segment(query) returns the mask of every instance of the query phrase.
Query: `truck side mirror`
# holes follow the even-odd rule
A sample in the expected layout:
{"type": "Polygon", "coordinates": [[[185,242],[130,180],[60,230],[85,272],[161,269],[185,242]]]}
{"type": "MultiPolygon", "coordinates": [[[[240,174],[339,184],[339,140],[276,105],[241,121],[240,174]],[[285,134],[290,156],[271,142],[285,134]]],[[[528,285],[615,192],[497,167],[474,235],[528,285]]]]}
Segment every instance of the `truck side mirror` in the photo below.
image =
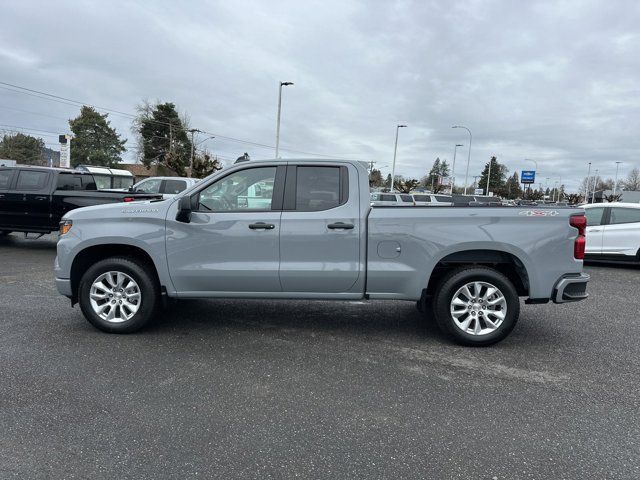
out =
{"type": "Polygon", "coordinates": [[[190,223],[191,216],[192,212],[192,200],[190,196],[182,196],[179,200],[178,209],[176,217],[176,220],[185,223],[190,223]]]}

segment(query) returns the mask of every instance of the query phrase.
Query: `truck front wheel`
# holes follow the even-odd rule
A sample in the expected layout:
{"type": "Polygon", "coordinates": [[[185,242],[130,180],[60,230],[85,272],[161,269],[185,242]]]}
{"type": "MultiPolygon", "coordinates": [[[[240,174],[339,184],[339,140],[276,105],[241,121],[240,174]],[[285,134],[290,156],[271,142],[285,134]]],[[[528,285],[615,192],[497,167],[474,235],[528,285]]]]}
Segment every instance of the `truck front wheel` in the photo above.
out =
{"type": "Polygon", "coordinates": [[[160,296],[158,286],[153,275],[149,272],[149,268],[133,259],[122,257],[112,257],[96,263],[87,270],[80,280],[78,294],[78,301],[85,318],[94,326],[103,331],[111,333],[130,333],[138,330],[147,324],[152,318],[160,296]]]}
{"type": "Polygon", "coordinates": [[[434,314],[440,329],[451,336],[458,343],[470,346],[487,346],[503,340],[514,328],[518,319],[520,305],[518,295],[514,286],[509,279],[499,272],[488,267],[469,267],[455,270],[443,278],[437,289],[433,299],[434,314]]]}

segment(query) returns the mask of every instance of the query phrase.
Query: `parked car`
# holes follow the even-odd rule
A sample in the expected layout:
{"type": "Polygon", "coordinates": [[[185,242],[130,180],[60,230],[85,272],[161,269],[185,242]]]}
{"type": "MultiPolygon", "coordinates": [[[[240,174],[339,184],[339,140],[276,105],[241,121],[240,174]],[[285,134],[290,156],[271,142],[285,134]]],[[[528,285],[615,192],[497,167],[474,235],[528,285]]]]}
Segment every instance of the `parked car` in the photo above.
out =
{"type": "Polygon", "coordinates": [[[62,220],[55,264],[55,282],[60,293],[79,303],[85,318],[100,330],[117,333],[134,332],[152,320],[161,298],[260,298],[345,300],[390,299],[416,302],[420,310],[434,317],[441,329],[465,345],[488,345],[504,339],[514,327],[519,315],[520,297],[527,297],[525,303],[567,302],[585,299],[588,275],[583,274],[585,211],[560,207],[547,216],[529,208],[397,208],[371,207],[367,170],[360,162],[286,159],[237,163],[193,186],[178,197],[160,202],[143,202],[128,206],[105,205],[71,211],[62,220]],[[259,203],[246,200],[259,194],[259,203]]]}
{"type": "Polygon", "coordinates": [[[42,167],[0,167],[0,232],[5,235],[11,232],[46,233],[57,230],[60,220],[64,214],[76,208],[108,203],[154,199],[162,196],[122,192],[97,190],[96,181],[92,174],[72,170],[42,167]]]}
{"type": "Polygon", "coordinates": [[[596,260],[622,262],[640,262],[640,204],[634,203],[609,203],[607,204],[589,204],[584,206],[587,222],[587,232],[586,255],[588,260],[596,260]]]}
{"type": "Polygon", "coordinates": [[[402,207],[415,206],[415,200],[411,194],[391,193],[370,193],[370,201],[371,205],[380,206],[398,206],[402,207]]]}
{"type": "Polygon", "coordinates": [[[134,184],[130,189],[131,192],[153,194],[161,194],[165,197],[171,197],[178,194],[197,183],[198,179],[183,177],[149,177],[134,184]]]}
{"type": "Polygon", "coordinates": [[[453,200],[450,195],[436,194],[414,193],[412,195],[414,199],[416,206],[453,206],[453,200]]]}

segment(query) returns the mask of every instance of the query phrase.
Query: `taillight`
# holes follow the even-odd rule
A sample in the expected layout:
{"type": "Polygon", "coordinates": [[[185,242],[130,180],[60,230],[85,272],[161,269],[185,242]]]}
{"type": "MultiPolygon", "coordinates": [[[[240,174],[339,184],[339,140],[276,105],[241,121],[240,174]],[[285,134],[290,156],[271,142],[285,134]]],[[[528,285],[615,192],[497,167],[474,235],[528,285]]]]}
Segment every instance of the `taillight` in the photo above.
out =
{"type": "Polygon", "coordinates": [[[585,215],[576,215],[570,217],[570,225],[578,230],[578,235],[574,243],[574,258],[577,259],[583,260],[585,255],[586,240],[585,236],[586,232],[587,221],[585,215]]]}
{"type": "Polygon", "coordinates": [[[135,197],[124,197],[123,201],[126,202],[131,202],[135,200],[135,197]]]}

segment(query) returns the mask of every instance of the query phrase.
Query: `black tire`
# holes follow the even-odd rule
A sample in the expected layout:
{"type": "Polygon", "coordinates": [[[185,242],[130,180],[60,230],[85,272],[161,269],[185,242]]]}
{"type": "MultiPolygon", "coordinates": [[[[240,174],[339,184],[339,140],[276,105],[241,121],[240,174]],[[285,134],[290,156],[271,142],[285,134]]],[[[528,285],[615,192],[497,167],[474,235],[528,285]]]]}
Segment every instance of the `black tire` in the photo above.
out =
{"type": "Polygon", "coordinates": [[[145,264],[133,258],[121,257],[112,257],[97,262],[86,271],[80,280],[78,292],[78,301],[85,318],[95,327],[105,332],[112,333],[129,333],[137,331],[146,325],[154,316],[160,297],[160,289],[154,272],[145,264]],[[120,272],[127,275],[136,282],[140,293],[140,305],[134,315],[129,319],[116,323],[103,319],[95,312],[90,300],[91,288],[93,284],[99,277],[108,272],[120,272]]]}
{"type": "MultiPolygon", "coordinates": [[[[488,346],[496,343],[506,338],[516,325],[519,316],[520,306],[519,298],[516,289],[510,280],[498,271],[487,267],[468,267],[454,270],[443,278],[437,288],[433,300],[433,309],[436,321],[441,330],[459,344],[470,346],[488,346]],[[468,333],[458,326],[451,313],[451,303],[457,291],[468,283],[477,281],[490,284],[497,288],[502,294],[506,303],[506,313],[503,320],[495,330],[488,333],[476,335],[468,333]]],[[[470,325],[474,325],[478,320],[482,329],[490,326],[484,319],[487,310],[475,313],[470,325]]]]}

